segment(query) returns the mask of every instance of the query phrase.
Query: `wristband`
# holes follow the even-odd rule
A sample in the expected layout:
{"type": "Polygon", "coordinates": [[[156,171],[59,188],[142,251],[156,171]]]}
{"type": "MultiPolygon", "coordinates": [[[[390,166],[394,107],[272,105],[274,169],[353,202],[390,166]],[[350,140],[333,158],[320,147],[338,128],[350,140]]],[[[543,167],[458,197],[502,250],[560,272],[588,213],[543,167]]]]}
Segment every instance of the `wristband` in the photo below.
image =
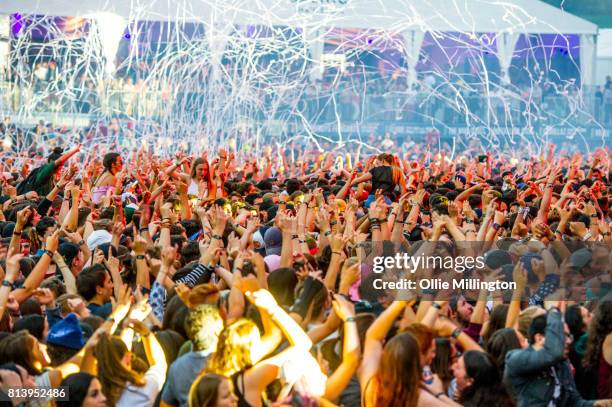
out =
{"type": "Polygon", "coordinates": [[[464,223],[469,224],[474,224],[474,221],[470,219],[466,219],[465,218],[464,223]]]}
{"type": "Polygon", "coordinates": [[[292,237],[292,239],[299,239],[299,236],[297,234],[293,234],[292,237]]]}
{"type": "Polygon", "coordinates": [[[83,239],[81,239],[77,244],[79,247],[84,245],[85,244],[85,240],[83,239]]]}
{"type": "Polygon", "coordinates": [[[105,321],[115,322],[115,318],[111,317],[109,317],[105,319],[107,320],[105,321]]]}
{"type": "Polygon", "coordinates": [[[338,222],[334,220],[335,221],[331,221],[330,224],[330,226],[334,226],[337,225],[338,222]]]}
{"type": "Polygon", "coordinates": [[[341,255],[341,252],[336,251],[332,251],[332,255],[333,254],[341,255]]]}
{"type": "Polygon", "coordinates": [[[12,234],[16,236],[20,236],[22,235],[22,231],[13,231],[13,233],[12,234]]]}
{"type": "Polygon", "coordinates": [[[440,392],[434,395],[436,398],[439,398],[445,394],[444,392],[440,392]]]}
{"type": "Polygon", "coordinates": [[[329,237],[332,233],[332,232],[328,230],[329,231],[324,232],[324,236],[327,237],[329,237]]]}
{"type": "Polygon", "coordinates": [[[48,250],[44,250],[44,253],[42,254],[46,254],[52,259],[54,255],[53,252],[52,252],[48,250]]]}
{"type": "Polygon", "coordinates": [[[500,226],[500,224],[494,223],[493,222],[493,226],[492,224],[494,230],[496,231],[499,230],[500,226]]]}
{"type": "Polygon", "coordinates": [[[299,243],[302,244],[306,243],[306,241],[304,240],[298,240],[299,243]]]}
{"type": "Polygon", "coordinates": [[[432,302],[432,307],[436,309],[441,310],[442,306],[441,308],[441,305],[436,302],[434,302],[433,304],[432,302]]]}
{"type": "Polygon", "coordinates": [[[217,234],[213,234],[212,237],[212,239],[218,240],[222,240],[222,236],[221,236],[217,234]]]}
{"type": "Polygon", "coordinates": [[[14,288],[14,284],[8,280],[7,281],[6,279],[2,281],[2,286],[4,287],[8,287],[12,290],[14,288]]]}
{"type": "Polygon", "coordinates": [[[352,316],[351,317],[347,317],[344,322],[345,323],[352,322],[356,322],[356,317],[352,316]]]}
{"type": "Polygon", "coordinates": [[[461,335],[462,331],[460,328],[456,328],[452,333],[451,336],[456,339],[461,335]]]}
{"type": "Polygon", "coordinates": [[[137,255],[134,257],[138,260],[143,260],[145,259],[145,255],[137,255]]]}

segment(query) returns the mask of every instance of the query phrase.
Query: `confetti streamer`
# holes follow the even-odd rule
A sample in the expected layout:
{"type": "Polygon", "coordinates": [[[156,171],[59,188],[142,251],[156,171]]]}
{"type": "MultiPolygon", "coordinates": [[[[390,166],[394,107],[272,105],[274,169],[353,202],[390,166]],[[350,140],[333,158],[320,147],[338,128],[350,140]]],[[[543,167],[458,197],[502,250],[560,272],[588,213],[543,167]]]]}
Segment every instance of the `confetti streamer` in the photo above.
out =
{"type": "MultiPolygon", "coordinates": [[[[570,137],[584,138],[584,125],[601,128],[580,88],[580,62],[589,52],[578,47],[588,35],[568,34],[530,12],[533,3],[522,1],[503,3],[491,0],[460,1],[454,0],[412,2],[407,0],[257,0],[139,1],[123,2],[97,2],[101,12],[59,17],[50,8],[46,13],[10,14],[10,84],[2,99],[2,110],[13,112],[18,121],[68,113],[104,124],[94,138],[132,148],[147,144],[162,152],[212,150],[225,140],[234,139],[238,150],[253,151],[273,142],[285,146],[298,139],[321,148],[321,143],[367,147],[372,153],[380,149],[373,143],[366,143],[361,134],[375,132],[378,124],[422,127],[422,135],[434,127],[451,138],[453,152],[478,141],[485,150],[504,146],[528,148],[533,154],[563,127],[570,137]],[[487,12],[491,15],[491,23],[481,23],[487,12]],[[464,129],[460,135],[452,133],[454,127],[464,129]],[[366,9],[376,13],[360,15],[366,9]],[[117,130],[110,129],[115,119],[117,130]]],[[[87,6],[70,5],[75,12],[87,6]]],[[[26,149],[29,145],[17,145],[16,150],[26,149]]]]}

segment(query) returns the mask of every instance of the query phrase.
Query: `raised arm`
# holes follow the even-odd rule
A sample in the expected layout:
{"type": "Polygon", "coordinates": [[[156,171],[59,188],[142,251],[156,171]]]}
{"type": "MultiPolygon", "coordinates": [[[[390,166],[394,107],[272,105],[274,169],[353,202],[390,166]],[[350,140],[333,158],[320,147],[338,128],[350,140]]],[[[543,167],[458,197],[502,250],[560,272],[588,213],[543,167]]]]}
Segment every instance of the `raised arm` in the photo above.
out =
{"type": "Polygon", "coordinates": [[[358,332],[355,317],[354,305],[349,301],[339,295],[335,295],[333,304],[334,312],[342,319],[344,332],[342,358],[342,362],[327,380],[324,398],[333,401],[337,400],[340,395],[349,383],[359,365],[360,347],[358,332]]]}

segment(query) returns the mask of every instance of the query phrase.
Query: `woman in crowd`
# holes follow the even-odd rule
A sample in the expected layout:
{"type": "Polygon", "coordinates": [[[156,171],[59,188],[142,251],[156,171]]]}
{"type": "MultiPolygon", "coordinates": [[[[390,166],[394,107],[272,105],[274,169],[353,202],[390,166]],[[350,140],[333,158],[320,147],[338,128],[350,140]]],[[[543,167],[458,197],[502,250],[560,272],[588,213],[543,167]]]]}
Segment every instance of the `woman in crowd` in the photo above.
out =
{"type": "Polygon", "coordinates": [[[57,407],[106,407],[108,401],[103,393],[100,381],[93,375],[83,372],[78,372],[67,377],[61,382],[61,386],[68,390],[67,396],[56,401],[57,407]]]}
{"type": "Polygon", "coordinates": [[[193,384],[190,390],[189,399],[189,407],[234,407],[238,405],[238,398],[234,395],[232,381],[228,378],[219,374],[207,373],[209,374],[200,375],[193,384]]]}
{"type": "Polygon", "coordinates": [[[596,394],[591,398],[608,399],[612,398],[612,295],[608,295],[599,304],[594,313],[592,321],[588,328],[588,340],[586,354],[583,360],[584,365],[591,375],[595,376],[595,380],[590,383],[596,394]]]}
{"type": "Polygon", "coordinates": [[[104,171],[96,180],[92,189],[92,202],[95,204],[99,203],[107,194],[116,195],[116,191],[118,187],[123,187],[122,185],[118,185],[118,175],[123,169],[123,161],[120,154],[116,153],[107,153],[103,159],[103,167],[104,171]]]}
{"type": "Polygon", "coordinates": [[[407,305],[406,301],[394,301],[368,329],[365,340],[364,352],[359,379],[362,391],[362,398],[367,407],[398,406],[453,406],[457,405],[445,395],[442,384],[438,379],[431,384],[425,384],[422,380],[421,355],[419,344],[412,334],[405,333],[394,336],[387,344],[382,343],[394,321],[407,305]]]}
{"type": "Polygon", "coordinates": [[[455,377],[457,381],[457,389],[459,393],[459,402],[466,407],[512,407],[515,405],[505,389],[500,372],[492,357],[485,352],[473,351],[468,351],[456,361],[452,368],[455,377]]]}
{"type": "Polygon", "coordinates": [[[163,350],[155,337],[142,322],[131,320],[130,325],[142,338],[148,360],[149,368],[144,375],[137,374],[132,368],[132,354],[122,339],[115,336],[103,335],[96,346],[94,354],[97,360],[98,377],[102,385],[102,389],[110,405],[119,406],[151,405],[163,386],[165,379],[167,366],[163,350]]]}
{"type": "Polygon", "coordinates": [[[191,199],[197,199],[195,198],[205,199],[209,197],[215,197],[215,190],[214,175],[210,168],[208,161],[202,157],[198,157],[191,165],[190,173],[177,172],[182,165],[188,164],[188,158],[183,159],[167,169],[166,173],[174,178],[178,178],[183,182],[187,184],[187,193],[191,199]]]}

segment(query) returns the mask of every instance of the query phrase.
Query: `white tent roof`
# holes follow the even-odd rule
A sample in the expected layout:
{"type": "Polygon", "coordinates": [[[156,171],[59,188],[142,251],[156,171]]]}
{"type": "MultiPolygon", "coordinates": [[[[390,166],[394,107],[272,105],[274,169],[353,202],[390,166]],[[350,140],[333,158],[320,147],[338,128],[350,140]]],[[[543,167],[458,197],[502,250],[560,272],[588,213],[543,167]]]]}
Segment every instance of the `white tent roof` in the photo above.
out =
{"type": "Polygon", "coordinates": [[[14,13],[63,16],[87,16],[94,13],[107,12],[118,14],[128,20],[160,20],[199,21],[209,24],[260,24],[316,27],[365,28],[382,29],[394,32],[409,30],[430,31],[487,32],[553,33],[564,34],[597,34],[596,25],[537,0],[226,0],[0,0],[0,14],[14,13]]]}

